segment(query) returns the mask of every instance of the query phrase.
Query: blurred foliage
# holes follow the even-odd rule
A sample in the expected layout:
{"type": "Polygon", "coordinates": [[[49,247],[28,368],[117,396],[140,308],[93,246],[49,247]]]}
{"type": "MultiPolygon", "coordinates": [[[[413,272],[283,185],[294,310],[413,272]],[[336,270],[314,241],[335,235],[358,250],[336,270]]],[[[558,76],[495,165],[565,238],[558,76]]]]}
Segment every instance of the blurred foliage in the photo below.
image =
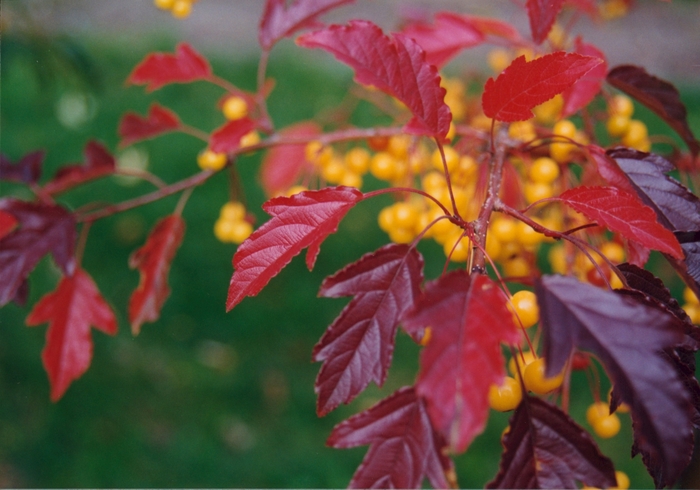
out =
{"type": "MultiPolygon", "coordinates": [[[[46,327],[25,328],[24,319],[30,308],[10,304],[1,311],[0,322],[0,487],[345,487],[366,449],[334,450],[323,445],[333,425],[415,380],[419,348],[399,332],[394,364],[383,390],[371,385],[357,400],[323,418],[316,417],[313,384],[320,365],[310,363],[312,347],[347,301],[315,298],[322,278],[387,241],[376,225],[376,213],[390,201],[388,196],[358,205],[325,244],[312,274],[299,257],[256,298],[247,299],[228,315],[223,310],[231,272],[232,246],[219,243],[211,232],[220,207],[229,197],[227,174],[221,173],[193,193],[184,212],[188,230],[169,274],[172,293],[157,323],[145,325],[139,338],[132,337],[125,315],[128,298],[138,282],[138,273],[127,268],[128,255],[142,244],[155,221],[174,210],[176,196],[99,221],[91,229],[83,263],[119,316],[120,331],[114,339],[94,331],[94,359],[88,372],[73,384],[59,403],[50,404],[48,381],[40,360],[46,327]]],[[[202,143],[186,135],[173,134],[118,151],[116,128],[121,115],[129,110],[144,114],[153,100],[177,111],[185,122],[208,131],[224,122],[215,106],[222,89],[201,83],[169,86],[147,96],[140,87],[124,88],[123,81],[146,52],[116,48],[108,39],[71,40],[4,35],[2,46],[2,152],[14,160],[35,149],[46,148],[45,180],[62,164],[81,161],[84,144],[93,137],[106,143],[123,163],[136,162],[170,183],[197,172],[195,160],[202,143]]],[[[268,105],[278,128],[308,118],[343,101],[352,76],[348,70],[330,72],[313,61],[312,55],[284,50],[273,53],[269,74],[278,81],[268,105]]],[[[501,451],[500,436],[509,415],[493,413],[487,429],[456,462],[461,487],[480,487],[496,474],[501,451]]],[[[150,184],[119,179],[103,179],[66,194],[64,202],[74,208],[93,200],[116,202],[151,191],[150,184]]],[[[632,487],[651,486],[638,457],[630,462],[631,428],[626,415],[623,434],[600,445],[632,479],[632,487]]],[[[256,178],[261,155],[251,155],[237,162],[249,207],[262,223],[266,219],[259,206],[265,200],[256,178]]],[[[211,59],[216,72],[244,89],[254,89],[256,61],[232,65],[223,59],[211,59]]],[[[47,258],[32,275],[29,305],[56,286],[58,271],[47,258]]],[[[585,377],[579,372],[573,383],[572,415],[580,421],[590,401],[585,377]]],[[[430,279],[440,274],[445,259],[439,247],[421,243],[430,279]]],[[[381,115],[362,104],[356,121],[367,124],[381,115]]],[[[23,188],[3,183],[2,196],[29,197],[23,188]]],[[[175,41],[154,39],[152,50],[172,51],[175,41]]],[[[694,96],[693,116],[697,122],[698,96],[694,96]]]]}

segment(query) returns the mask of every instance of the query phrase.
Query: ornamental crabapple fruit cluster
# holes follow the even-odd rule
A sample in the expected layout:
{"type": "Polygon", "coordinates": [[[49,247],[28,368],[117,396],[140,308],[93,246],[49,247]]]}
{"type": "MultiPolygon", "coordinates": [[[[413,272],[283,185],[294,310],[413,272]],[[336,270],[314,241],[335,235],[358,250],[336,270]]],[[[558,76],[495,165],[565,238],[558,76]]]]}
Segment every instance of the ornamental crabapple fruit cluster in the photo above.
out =
{"type": "Polygon", "coordinates": [[[248,219],[245,207],[241,202],[235,201],[231,201],[224,204],[221,209],[219,217],[215,223],[214,228],[214,234],[219,241],[226,243],[240,244],[252,234],[253,230],[253,225],[248,219]]]}

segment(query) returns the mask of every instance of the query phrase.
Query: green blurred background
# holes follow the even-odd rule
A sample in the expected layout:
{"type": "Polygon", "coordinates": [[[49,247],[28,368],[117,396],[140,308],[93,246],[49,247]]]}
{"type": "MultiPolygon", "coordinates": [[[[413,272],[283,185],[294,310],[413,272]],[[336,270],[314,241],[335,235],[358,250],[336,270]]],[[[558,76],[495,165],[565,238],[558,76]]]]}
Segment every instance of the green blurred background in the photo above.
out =
{"type": "MultiPolygon", "coordinates": [[[[94,357],[90,368],[55,405],[50,402],[48,380],[41,363],[46,327],[25,328],[23,319],[37,299],[54,288],[60,273],[49,259],[43,260],[30,278],[31,292],[27,308],[11,304],[0,311],[0,487],[345,487],[367,449],[334,450],[323,444],[334,425],[414,380],[419,349],[399,332],[394,362],[383,390],[372,385],[356,400],[323,418],[316,417],[313,384],[320,365],[309,362],[313,346],[347,301],[315,298],[322,278],[387,242],[375,223],[378,210],[390,202],[388,198],[358,205],[323,246],[315,270],[310,273],[299,256],[256,298],[250,298],[225,315],[224,305],[234,247],[218,242],[211,232],[220,207],[228,198],[228,179],[223,172],[195,191],[182,214],[188,223],[185,239],[173,263],[170,278],[172,292],[157,323],[145,325],[137,338],[131,335],[125,315],[128,298],[138,282],[138,273],[127,268],[128,255],[142,244],[156,220],[173,211],[177,196],[96,222],[90,233],[83,264],[119,316],[120,332],[113,338],[94,331],[94,357]]],[[[15,161],[32,150],[47,149],[44,180],[63,164],[82,161],[82,148],[93,137],[114,151],[121,164],[143,167],[171,183],[197,171],[195,160],[202,143],[185,135],[170,135],[118,150],[117,124],[124,111],[144,113],[155,100],[178,112],[185,122],[208,131],[224,122],[215,106],[222,89],[202,83],[169,86],[149,95],[139,87],[124,87],[124,79],[149,50],[172,51],[178,39],[156,31],[127,43],[96,33],[70,37],[32,28],[5,15],[2,35],[2,152],[15,161]]],[[[315,57],[287,45],[272,55],[269,74],[278,81],[268,105],[278,128],[310,117],[344,99],[352,74],[326,59],[315,57]]],[[[509,415],[493,413],[487,429],[456,462],[461,487],[481,487],[497,473],[501,449],[499,439],[509,415]]],[[[68,193],[63,201],[73,207],[95,200],[114,202],[151,191],[151,185],[117,178],[100,180],[68,193]]],[[[629,460],[631,440],[628,416],[622,415],[624,428],[618,438],[599,442],[604,453],[631,476],[633,488],[653,486],[639,459],[629,460]]],[[[245,89],[254,89],[256,59],[239,59],[233,63],[221,50],[208,53],[216,73],[245,89]]],[[[260,154],[239,160],[248,204],[261,222],[266,219],[259,206],[265,200],[256,178],[260,154]]],[[[580,421],[591,398],[584,377],[575,378],[571,414],[580,421]]],[[[438,276],[445,260],[435,244],[421,244],[429,279],[438,276]]],[[[700,126],[700,91],[683,90],[695,132],[700,126]]],[[[22,187],[2,183],[2,196],[31,197],[22,187]]],[[[371,124],[380,114],[364,106],[357,115],[357,123],[371,124]]],[[[153,9],[150,2],[131,2],[134,8],[153,9]]],[[[660,124],[652,123],[651,130],[668,131],[660,124]]]]}

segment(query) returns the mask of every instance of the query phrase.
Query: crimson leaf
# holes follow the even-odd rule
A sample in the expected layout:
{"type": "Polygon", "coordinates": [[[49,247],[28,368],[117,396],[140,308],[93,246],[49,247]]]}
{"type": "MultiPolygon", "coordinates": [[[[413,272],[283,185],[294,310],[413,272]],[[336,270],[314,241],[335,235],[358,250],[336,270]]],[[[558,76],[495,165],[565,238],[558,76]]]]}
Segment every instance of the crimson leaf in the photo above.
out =
{"type": "Polygon", "coordinates": [[[151,53],[141,62],[137,65],[127,79],[127,84],[146,85],[146,91],[150,92],[172,83],[187,83],[198,80],[204,80],[212,77],[212,71],[208,61],[190,45],[186,43],[181,43],[177,46],[175,54],[165,53],[151,53]]]}
{"type": "MultiPolygon", "coordinates": [[[[632,194],[637,193],[636,189],[625,172],[623,172],[615,160],[608,155],[604,149],[596,145],[592,144],[587,147],[592,162],[594,163],[599,175],[612,186],[632,194]]],[[[640,197],[647,205],[651,204],[641,196],[640,197]]]]}
{"type": "Polygon", "coordinates": [[[601,59],[603,62],[593,68],[569,88],[562,93],[562,96],[564,101],[561,113],[561,117],[568,117],[588,105],[600,91],[607,72],[607,62],[604,53],[591,44],[583,43],[579,37],[575,42],[576,53],[601,59]]]}
{"type": "Polygon", "coordinates": [[[114,335],[117,331],[117,324],[114,314],[99,292],[91,277],[78,267],[73,275],[63,277],[54,291],[46,295],[36,304],[26,320],[27,326],[35,326],[49,321],[46,344],[42,354],[43,362],[51,383],[51,401],[59,400],[72,382],[86,372],[91,362],[93,348],[90,329],[91,324],[106,334],[114,335]]]}
{"type": "Polygon", "coordinates": [[[178,116],[170,110],[154,102],[150,107],[147,117],[142,117],[135,113],[131,112],[125,114],[119,124],[118,133],[121,139],[119,146],[122,147],[128,146],[136,142],[154,137],[168,132],[177,130],[181,124],[178,116]]]}
{"type": "Polygon", "coordinates": [[[519,334],[506,303],[505,295],[488,277],[480,275],[470,276],[465,270],[458,270],[443,276],[427,285],[426,289],[413,308],[406,315],[403,321],[406,331],[413,332],[420,328],[431,327],[431,337],[420,358],[420,368],[416,388],[419,396],[425,398],[433,425],[445,436],[454,451],[463,452],[474,438],[483,430],[489,412],[488,393],[490,385],[502,382],[504,374],[504,362],[501,350],[501,342],[518,342],[519,334]]]}
{"type": "Polygon", "coordinates": [[[258,37],[260,45],[266,50],[270,50],[275,43],[285,37],[293,35],[296,31],[306,28],[317,27],[316,17],[336,7],[353,2],[355,0],[295,0],[287,6],[285,0],[267,0],[260,23],[258,37]]]}
{"type": "Polygon", "coordinates": [[[113,173],[116,166],[115,159],[111,154],[103,145],[96,141],[89,141],[84,150],[84,164],[68,165],[63,167],[58,170],[52,180],[47,183],[44,187],[44,191],[50,194],[58,194],[78,185],[113,173]]]}
{"type": "Polygon", "coordinates": [[[637,301],[633,298],[616,294],[579,281],[572,277],[544,276],[535,283],[543,332],[543,354],[547,361],[546,375],[553,376],[562,369],[574,349],[590,350],[600,359],[612,381],[616,394],[631,407],[635,443],[645,456],[645,461],[658,486],[670,485],[677,479],[688,463],[693,446],[690,395],[673,367],[661,353],[662,349],[676,346],[684,340],[683,330],[678,328],[676,318],[667,311],[637,301]]]}
{"type": "Polygon", "coordinates": [[[254,129],[256,125],[255,121],[245,117],[240,119],[227,122],[222,126],[214,131],[211,135],[209,143],[209,148],[216,153],[228,153],[236,151],[240,146],[240,141],[242,137],[254,129]]]}
{"type": "Polygon", "coordinates": [[[75,220],[69,212],[60,206],[41,203],[34,203],[11,199],[1,199],[0,210],[11,214],[20,225],[0,240],[0,306],[4,306],[17,295],[29,274],[43,256],[50,252],[55,261],[66,275],[71,275],[76,265],[73,256],[75,241],[75,220]]]}
{"type": "Polygon", "coordinates": [[[234,273],[229,288],[226,307],[228,312],[246,296],[254,296],[297,255],[307,246],[306,263],[308,268],[312,269],[320,249],[321,244],[329,234],[335,232],[339,223],[348,211],[363,198],[363,193],[353,188],[340,186],[327,188],[316,191],[305,191],[290,197],[277,197],[266,202],[262,208],[273,217],[255,231],[238,249],[233,258],[234,273]]]}
{"type": "Polygon", "coordinates": [[[694,137],[687,120],[687,110],[680,98],[678,90],[670,83],[647,73],[644,68],[632,65],[621,65],[612,69],[607,76],[608,83],[629,95],[650,109],[658,115],[677,132],[689,147],[693,155],[697,156],[700,151],[700,142],[694,137]]]}
{"type": "Polygon", "coordinates": [[[589,486],[604,488],[615,487],[616,477],[613,463],[602,454],[588,433],[557,407],[535,397],[525,397],[510,419],[509,431],[503,437],[504,452],[502,456],[499,473],[486,488],[577,488],[577,481],[589,486]]]}
{"type": "Polygon", "coordinates": [[[402,33],[414,39],[426,53],[426,62],[440,68],[448,62],[462,50],[481,44],[485,38],[484,34],[470,22],[468,17],[449,12],[440,12],[435,15],[435,21],[432,25],[422,22],[414,22],[403,27],[402,33]]]}
{"type": "Polygon", "coordinates": [[[564,0],[527,0],[526,5],[529,21],[534,42],[539,45],[546,39],[564,3],[564,0]]]}
{"type": "Polygon", "coordinates": [[[355,70],[355,78],[357,82],[375,87],[395,97],[405,104],[414,116],[404,129],[413,134],[426,134],[444,139],[449,129],[451,114],[449,108],[444,101],[445,90],[440,86],[440,77],[435,67],[426,62],[425,53],[413,39],[401,33],[395,33],[390,37],[384,34],[380,28],[371,22],[355,20],[344,26],[336,25],[304,35],[297,39],[298,44],[305,47],[325,49],[355,70]]]}
{"type": "Polygon", "coordinates": [[[144,246],[134,252],[129,259],[129,268],[140,270],[140,281],[138,286],[131,296],[129,304],[129,318],[134,336],[139,334],[142,323],[156,321],[159,317],[161,309],[170,292],[167,280],[171,262],[183,239],[185,228],[184,220],[180,216],[171,215],[164,218],[158,222],[149,236],[144,246]]]}
{"type": "Polygon", "coordinates": [[[337,425],[333,430],[327,441],[328,446],[339,448],[347,448],[370,444],[371,446],[349,485],[350,488],[419,488],[426,477],[435,488],[448,488],[449,484],[445,475],[454,473],[453,462],[444,454],[445,444],[443,438],[433,430],[423,400],[417,396],[414,387],[404,387],[364,412],[358,414],[337,425]]]}
{"type": "Polygon", "coordinates": [[[37,182],[40,178],[45,152],[40,150],[27,154],[18,162],[14,164],[4,155],[0,155],[0,180],[11,181],[29,184],[37,182]]]}
{"type": "Polygon", "coordinates": [[[634,240],[652,249],[664,252],[681,259],[683,254],[679,244],[672,232],[657,222],[657,217],[653,210],[640,201],[636,195],[611,187],[587,187],[583,186],[567,190],[558,198],[566,204],[589,218],[629,239],[634,240]]]}
{"type": "Polygon", "coordinates": [[[365,256],[323,281],[319,295],[327,297],[355,296],[327,330],[313,350],[313,361],[324,361],[315,384],[315,389],[318,395],[317,411],[319,415],[325,415],[342,403],[349,403],[372,381],[381,386],[385,381],[391,362],[399,319],[414,303],[419,293],[423,277],[423,259],[416,250],[405,245],[391,244],[365,256]]]}
{"type": "Polygon", "coordinates": [[[573,53],[555,52],[527,62],[524,56],[517,57],[495,80],[491,78],[487,80],[482,98],[482,106],[486,116],[500,121],[511,122],[526,120],[534,116],[531,109],[569,88],[586,73],[602,62],[600,59],[573,53]]]}
{"type": "Polygon", "coordinates": [[[13,215],[8,212],[0,210],[0,240],[6,236],[16,228],[19,223],[17,219],[13,215]]]}
{"type": "MultiPolygon", "coordinates": [[[[294,144],[282,144],[272,147],[266,154],[262,163],[260,173],[263,188],[268,196],[272,197],[283,193],[298,181],[300,175],[307,164],[305,154],[305,143],[296,143],[294,144]]],[[[310,121],[296,124],[280,131],[282,138],[289,137],[309,138],[319,133],[322,129],[315,123],[310,121]]]]}

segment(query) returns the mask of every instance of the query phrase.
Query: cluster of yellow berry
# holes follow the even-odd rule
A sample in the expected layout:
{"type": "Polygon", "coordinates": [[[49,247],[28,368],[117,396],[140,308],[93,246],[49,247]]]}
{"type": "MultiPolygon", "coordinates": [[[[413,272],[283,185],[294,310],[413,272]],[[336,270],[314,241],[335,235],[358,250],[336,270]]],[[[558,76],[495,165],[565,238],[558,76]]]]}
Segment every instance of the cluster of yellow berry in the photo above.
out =
{"type": "Polygon", "coordinates": [[[222,206],[219,217],[215,223],[214,228],[214,233],[217,239],[221,242],[239,244],[249,237],[253,230],[253,226],[247,218],[245,207],[241,202],[235,201],[230,201],[222,206]]]}
{"type": "Polygon", "coordinates": [[[157,8],[170,11],[173,17],[180,19],[188,17],[191,13],[193,4],[200,0],[154,0],[154,3],[157,8]]]}
{"type": "Polygon", "coordinates": [[[628,97],[619,93],[611,99],[608,109],[608,117],[606,125],[607,131],[609,135],[615,138],[619,138],[622,145],[642,151],[646,152],[650,150],[651,146],[646,125],[641,120],[631,119],[634,111],[634,106],[632,100],[628,97]]]}

